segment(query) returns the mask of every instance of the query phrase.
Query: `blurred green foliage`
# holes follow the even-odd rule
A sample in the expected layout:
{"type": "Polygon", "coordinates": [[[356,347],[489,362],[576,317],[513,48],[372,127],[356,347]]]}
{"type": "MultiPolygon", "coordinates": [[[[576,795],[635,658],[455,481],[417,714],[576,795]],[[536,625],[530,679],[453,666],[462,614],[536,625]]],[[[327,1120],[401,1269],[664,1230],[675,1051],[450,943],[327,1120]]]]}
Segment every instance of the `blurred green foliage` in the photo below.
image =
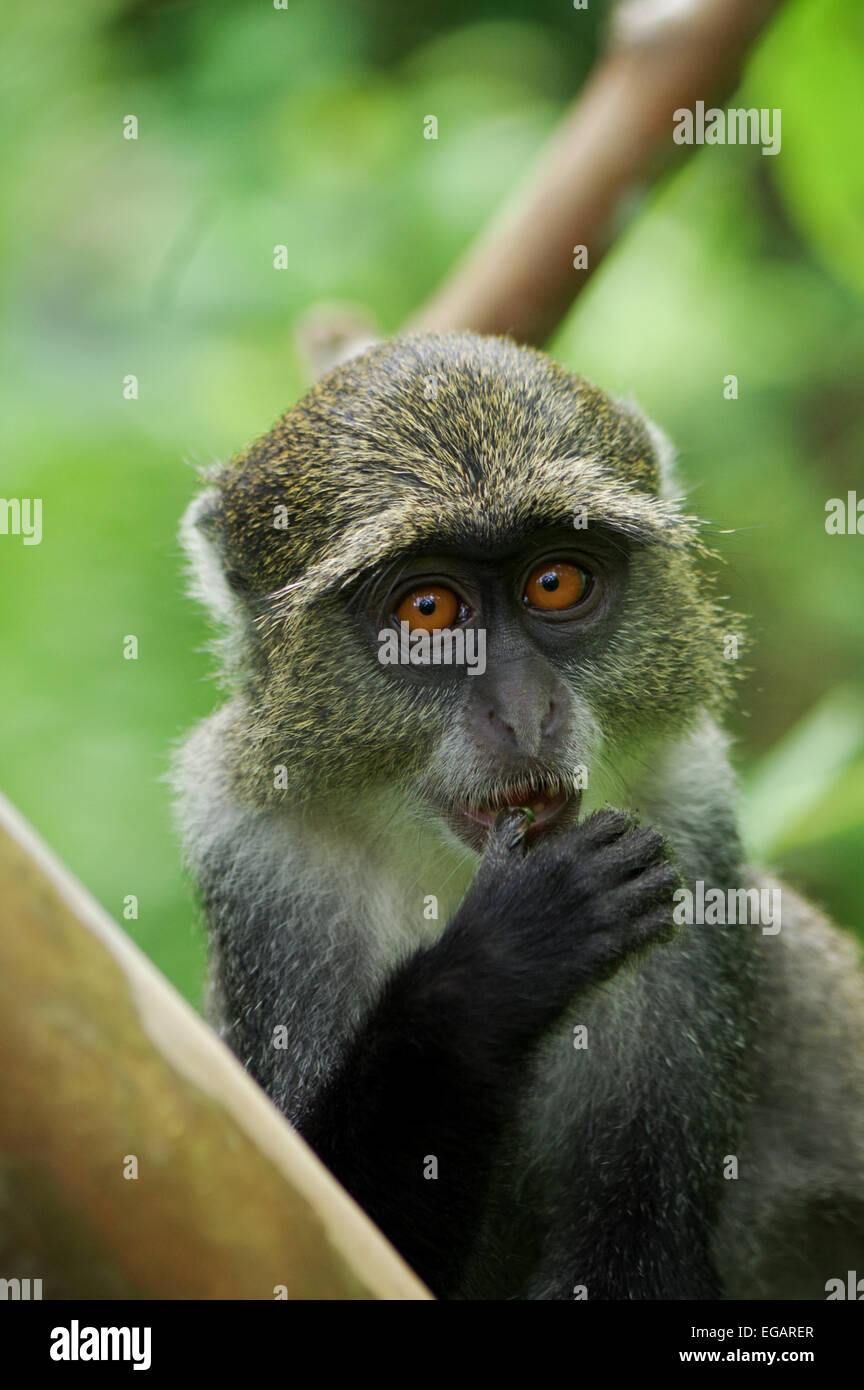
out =
{"type": "MultiPolygon", "coordinates": [[[[420,13],[389,0],[350,5],[299,0],[280,12],[264,0],[180,4],[83,0],[45,12],[23,0],[7,0],[3,17],[0,253],[2,457],[0,495],[44,498],[44,539],[38,547],[0,536],[2,787],[116,917],[133,892],[141,913],[128,929],[189,997],[198,999],[203,951],[172,831],[165,774],[173,741],[215,703],[202,617],[183,595],[176,525],[200,466],[227,457],[269,425],[304,388],[291,330],[302,310],[324,298],[364,303],[393,331],[432,289],[535,157],[595,57],[604,9],[444,0],[420,13]],[[291,269],[273,270],[274,244],[288,245],[291,269]],[[122,378],[137,373],[141,398],[123,400],[122,378]],[[139,636],[139,660],[122,660],[123,636],[139,636]],[[421,138],[425,114],[438,115],[439,141],[421,138]],[[124,115],[139,116],[140,139],[122,139],[124,115]]],[[[692,508],[713,521],[733,607],[753,615],[744,656],[750,671],[734,721],[752,845],[848,923],[858,924],[864,840],[864,674],[862,664],[864,537],[825,535],[825,500],[864,487],[860,448],[864,410],[864,164],[861,160],[864,16],[859,0],[792,0],[753,54],[738,104],[782,109],[782,153],[771,159],[755,148],[709,146],[650,197],[549,347],[562,361],[616,391],[631,392],[677,441],[692,508]],[[723,399],[723,377],[738,375],[739,400],[723,399]]]]}

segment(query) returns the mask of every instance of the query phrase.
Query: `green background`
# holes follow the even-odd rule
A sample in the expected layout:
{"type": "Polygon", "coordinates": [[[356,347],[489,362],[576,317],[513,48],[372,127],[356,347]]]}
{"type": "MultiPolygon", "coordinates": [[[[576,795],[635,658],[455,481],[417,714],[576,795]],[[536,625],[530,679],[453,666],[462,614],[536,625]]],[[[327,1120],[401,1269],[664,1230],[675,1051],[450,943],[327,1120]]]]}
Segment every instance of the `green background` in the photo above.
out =
{"type": "MultiPolygon", "coordinates": [[[[166,773],[173,743],[216,702],[203,616],[184,595],[176,523],[196,484],[194,467],[226,458],[269,426],[305,387],[292,330],[305,309],[326,299],[366,305],[392,332],[434,287],[533,160],[596,56],[605,8],[451,0],[418,13],[394,3],[250,3],[162,4],[83,0],[49,9],[7,0],[3,16],[0,252],[2,496],[44,498],[42,545],[0,535],[0,785],[114,916],[127,894],[138,895],[141,915],[128,928],[182,991],[199,999],[202,939],[173,836],[166,773]],[[122,139],[122,117],[133,112],[141,122],[138,142],[122,139]],[[124,635],[138,635],[140,659],[122,660],[124,635]],[[273,270],[274,244],[288,245],[290,269],[273,270]],[[125,374],[139,376],[140,399],[123,400],[125,374]],[[438,116],[439,141],[423,139],[423,116],[438,116]]],[[[858,926],[864,838],[864,536],[826,536],[825,501],[864,486],[860,447],[864,414],[864,162],[861,158],[864,9],[857,0],[793,0],[754,50],[737,104],[782,109],[782,153],[771,159],[752,147],[706,147],[649,197],[549,347],[566,364],[618,392],[630,392],[676,441],[692,507],[716,526],[724,593],[753,619],[745,658],[751,669],[733,723],[750,847],[850,925],[858,926]],[[739,400],[723,399],[723,377],[738,375],[739,400]]]]}

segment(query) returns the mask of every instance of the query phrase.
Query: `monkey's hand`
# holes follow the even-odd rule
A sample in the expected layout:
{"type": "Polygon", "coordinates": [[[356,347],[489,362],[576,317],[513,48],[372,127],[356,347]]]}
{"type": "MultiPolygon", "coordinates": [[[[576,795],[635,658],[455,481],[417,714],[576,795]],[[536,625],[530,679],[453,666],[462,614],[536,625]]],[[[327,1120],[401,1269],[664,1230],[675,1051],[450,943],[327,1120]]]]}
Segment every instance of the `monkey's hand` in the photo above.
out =
{"type": "Polygon", "coordinates": [[[460,980],[469,988],[479,1013],[488,1011],[490,1027],[500,1025],[508,1039],[519,1046],[540,1035],[580,992],[608,978],[625,962],[651,946],[673,938],[673,894],[681,879],[657,830],[636,828],[632,818],[618,810],[603,810],[586,819],[564,835],[544,840],[525,851],[523,818],[518,811],[501,816],[491,832],[482,864],[463,902],[433,952],[438,954],[442,980],[453,989],[460,980]]]}
{"type": "Polygon", "coordinates": [[[534,1043],[581,990],[609,976],[625,959],[672,934],[672,893],[678,880],[657,832],[638,830],[621,812],[602,812],[568,833],[523,852],[521,815],[495,827],[474,883],[438,942],[415,952],[390,978],[343,1059],[300,1121],[300,1131],[436,1293],[446,1296],[458,1288],[468,1254],[477,1235],[495,1155],[511,1118],[534,1043]],[[437,1165],[436,1181],[426,1181],[423,1166],[433,1156],[437,1165]]]}

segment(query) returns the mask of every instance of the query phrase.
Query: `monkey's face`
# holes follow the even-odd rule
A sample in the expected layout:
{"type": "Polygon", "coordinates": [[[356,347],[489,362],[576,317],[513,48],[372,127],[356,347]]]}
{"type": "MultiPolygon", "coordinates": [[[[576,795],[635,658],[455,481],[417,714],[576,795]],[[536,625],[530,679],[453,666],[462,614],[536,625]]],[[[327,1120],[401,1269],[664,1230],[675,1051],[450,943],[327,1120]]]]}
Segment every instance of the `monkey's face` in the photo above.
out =
{"type": "Polygon", "coordinates": [[[434,711],[434,735],[425,762],[414,779],[417,793],[471,847],[480,850],[499,812],[517,806],[530,812],[527,835],[530,839],[565,825],[577,815],[591,762],[601,742],[597,722],[579,687],[579,672],[601,657],[611,629],[619,619],[628,566],[628,549],[599,528],[577,534],[572,528],[551,527],[534,531],[503,546],[490,543],[468,550],[443,546],[380,571],[353,607],[380,667],[379,677],[389,700],[411,698],[420,738],[430,725],[420,711],[434,711]]]}
{"type": "Polygon", "coordinates": [[[648,774],[657,745],[719,701],[725,682],[721,629],[696,573],[697,531],[664,493],[657,433],[638,414],[541,356],[499,340],[448,335],[389,342],[325,378],[276,428],[221,475],[196,519],[215,547],[223,576],[223,606],[242,639],[245,681],[236,752],[239,778],[256,799],[322,807],[337,817],[356,799],[394,791],[428,826],[430,806],[443,828],[479,850],[498,811],[513,804],[531,809],[533,835],[556,833],[588,802],[626,804],[625,785],[637,765],[648,774]]]}

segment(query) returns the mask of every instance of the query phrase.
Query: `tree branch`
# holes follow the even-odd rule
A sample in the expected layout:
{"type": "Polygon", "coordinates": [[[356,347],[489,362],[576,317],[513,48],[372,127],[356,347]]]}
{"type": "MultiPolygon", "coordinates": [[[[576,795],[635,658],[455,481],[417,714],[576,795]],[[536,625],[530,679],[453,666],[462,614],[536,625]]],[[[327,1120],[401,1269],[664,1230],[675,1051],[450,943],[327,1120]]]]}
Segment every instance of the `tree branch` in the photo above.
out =
{"type": "Polygon", "coordinates": [[[44,1298],[129,1298],[272,1299],[279,1284],[295,1299],[425,1299],[427,1291],[205,1024],[34,835],[5,799],[0,797],[0,1166],[0,1263],[5,1278],[42,1278],[44,1298]]]}
{"type": "Polygon", "coordinates": [[[441,287],[407,325],[407,331],[433,332],[460,329],[513,336],[523,342],[541,345],[554,330],[650,186],[685,148],[673,144],[673,112],[703,99],[707,105],[724,99],[736,87],[747,51],[781,0],[628,0],[615,9],[607,52],[527,179],[441,287]],[[588,270],[573,269],[573,247],[588,247],[588,270]]]}

